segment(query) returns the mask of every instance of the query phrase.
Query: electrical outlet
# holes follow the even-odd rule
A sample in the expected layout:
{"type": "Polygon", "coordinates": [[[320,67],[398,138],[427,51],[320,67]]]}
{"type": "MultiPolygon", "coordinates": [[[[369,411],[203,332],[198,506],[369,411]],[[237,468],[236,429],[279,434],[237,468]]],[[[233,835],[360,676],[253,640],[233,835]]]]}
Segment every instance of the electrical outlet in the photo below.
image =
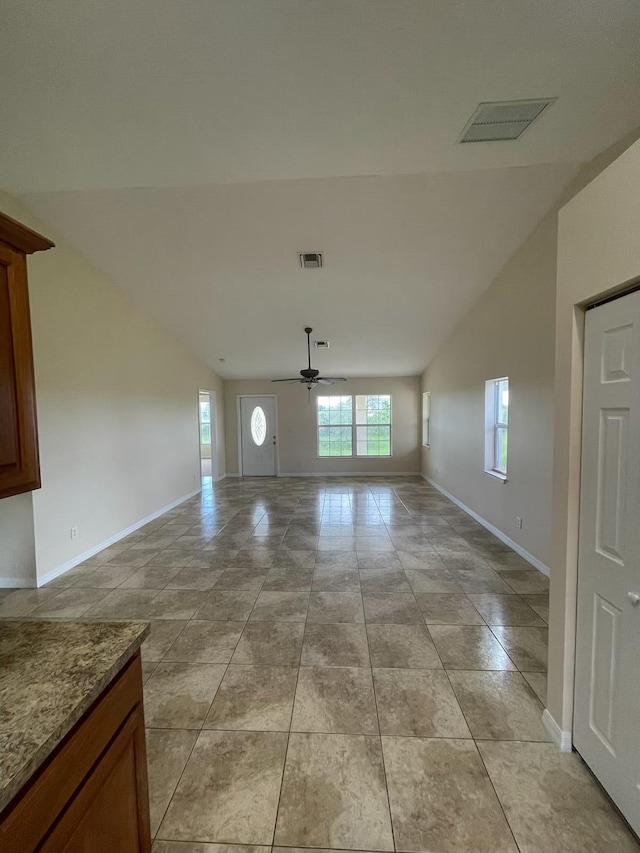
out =
{"type": "Polygon", "coordinates": [[[517,529],[522,529],[523,525],[523,522],[522,517],[518,516],[516,518],[517,529]]]}
{"type": "Polygon", "coordinates": [[[79,530],[77,526],[75,526],[70,529],[70,536],[72,540],[78,538],[79,536],[79,530]]]}

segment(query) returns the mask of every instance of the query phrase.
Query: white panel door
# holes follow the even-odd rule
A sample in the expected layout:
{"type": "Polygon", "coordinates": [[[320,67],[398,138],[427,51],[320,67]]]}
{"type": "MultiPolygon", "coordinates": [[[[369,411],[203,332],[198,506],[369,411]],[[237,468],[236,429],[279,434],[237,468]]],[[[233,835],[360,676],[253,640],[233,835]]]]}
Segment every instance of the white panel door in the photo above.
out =
{"type": "Polygon", "coordinates": [[[636,292],[586,312],[584,367],[583,435],[581,479],[574,744],[636,832],[640,833],[640,292],[636,292]]]}
{"type": "Polygon", "coordinates": [[[276,404],[275,397],[265,396],[240,397],[241,448],[243,476],[275,476],[277,472],[276,456],[277,448],[276,421],[276,404]]]}

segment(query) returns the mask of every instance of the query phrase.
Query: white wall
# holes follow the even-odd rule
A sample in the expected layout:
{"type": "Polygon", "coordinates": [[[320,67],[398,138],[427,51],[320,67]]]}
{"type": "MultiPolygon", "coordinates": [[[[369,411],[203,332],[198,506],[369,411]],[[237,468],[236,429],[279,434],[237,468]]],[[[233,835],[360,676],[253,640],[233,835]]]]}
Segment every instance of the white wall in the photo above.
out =
{"type": "Polygon", "coordinates": [[[315,399],[319,391],[311,391],[310,403],[306,387],[298,384],[275,385],[265,380],[225,381],[226,456],[228,474],[238,473],[237,406],[237,396],[247,394],[277,394],[280,474],[325,474],[418,473],[420,466],[419,446],[420,436],[419,409],[420,377],[381,378],[356,378],[336,386],[327,386],[319,393],[352,395],[363,394],[392,394],[392,431],[393,453],[392,458],[317,458],[317,421],[315,399]]]}
{"type": "Polygon", "coordinates": [[[0,500],[0,587],[36,587],[36,567],[33,510],[31,492],[0,500]]]}
{"type": "MultiPolygon", "coordinates": [[[[0,194],[0,209],[55,240],[57,247],[28,259],[42,479],[42,488],[32,494],[38,582],[120,532],[199,488],[198,388],[223,389],[220,379],[134,306],[116,286],[90,266],[75,250],[58,238],[54,227],[36,220],[30,211],[13,197],[0,194]],[[80,536],[72,541],[69,530],[76,525],[80,536]]],[[[13,504],[0,500],[0,519],[5,519],[13,504]]],[[[220,448],[219,471],[224,471],[224,448],[220,448]]],[[[219,412],[219,435],[223,435],[223,413],[219,412]]]]}
{"type": "Polygon", "coordinates": [[[582,396],[582,372],[584,305],[617,292],[640,278],[640,142],[636,142],[559,212],[558,272],[556,313],[555,438],[553,493],[553,542],[550,611],[548,709],[561,730],[568,734],[572,729],[576,593],[578,569],[578,537],[582,396]]]}
{"type": "Polygon", "coordinates": [[[577,193],[637,138],[637,132],[601,154],[583,169],[552,210],[541,221],[465,317],[422,375],[422,389],[431,392],[431,448],[422,452],[422,472],[512,540],[544,570],[552,564],[552,500],[554,469],[554,404],[556,280],[558,208],[577,193]],[[484,402],[485,380],[505,376],[510,378],[510,421],[507,483],[503,483],[484,472],[484,402]],[[516,527],[516,516],[523,517],[523,529],[516,527]]]}

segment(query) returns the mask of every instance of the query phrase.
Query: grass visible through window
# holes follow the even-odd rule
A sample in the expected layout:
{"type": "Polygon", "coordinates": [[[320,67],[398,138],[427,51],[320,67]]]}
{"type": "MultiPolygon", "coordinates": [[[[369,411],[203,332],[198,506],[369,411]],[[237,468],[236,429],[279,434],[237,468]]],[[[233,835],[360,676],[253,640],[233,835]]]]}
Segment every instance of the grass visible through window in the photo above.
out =
{"type": "Polygon", "coordinates": [[[318,456],[323,457],[337,457],[352,456],[355,442],[357,456],[391,456],[391,395],[357,395],[355,399],[355,425],[354,421],[354,398],[350,396],[318,396],[317,401],[318,431],[318,456]]]}
{"type": "Polygon", "coordinates": [[[353,446],[352,425],[353,421],[351,396],[319,396],[318,401],[318,455],[328,457],[353,456],[353,446]]]}

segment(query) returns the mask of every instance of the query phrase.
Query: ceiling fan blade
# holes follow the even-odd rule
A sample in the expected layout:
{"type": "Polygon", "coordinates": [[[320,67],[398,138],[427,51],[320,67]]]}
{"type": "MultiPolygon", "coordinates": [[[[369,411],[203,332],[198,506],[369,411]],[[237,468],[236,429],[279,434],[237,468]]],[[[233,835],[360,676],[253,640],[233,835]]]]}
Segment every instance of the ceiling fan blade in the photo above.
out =
{"type": "Polygon", "coordinates": [[[329,385],[333,385],[334,381],[330,379],[320,378],[319,378],[315,380],[317,384],[329,385]]]}
{"type": "Polygon", "coordinates": [[[325,383],[331,383],[347,381],[347,379],[345,378],[329,377],[319,377],[318,376],[317,381],[325,383]]]}
{"type": "Polygon", "coordinates": [[[288,379],[283,379],[271,380],[271,382],[290,382],[290,383],[294,382],[298,383],[304,381],[298,378],[290,378],[288,379]]]}

